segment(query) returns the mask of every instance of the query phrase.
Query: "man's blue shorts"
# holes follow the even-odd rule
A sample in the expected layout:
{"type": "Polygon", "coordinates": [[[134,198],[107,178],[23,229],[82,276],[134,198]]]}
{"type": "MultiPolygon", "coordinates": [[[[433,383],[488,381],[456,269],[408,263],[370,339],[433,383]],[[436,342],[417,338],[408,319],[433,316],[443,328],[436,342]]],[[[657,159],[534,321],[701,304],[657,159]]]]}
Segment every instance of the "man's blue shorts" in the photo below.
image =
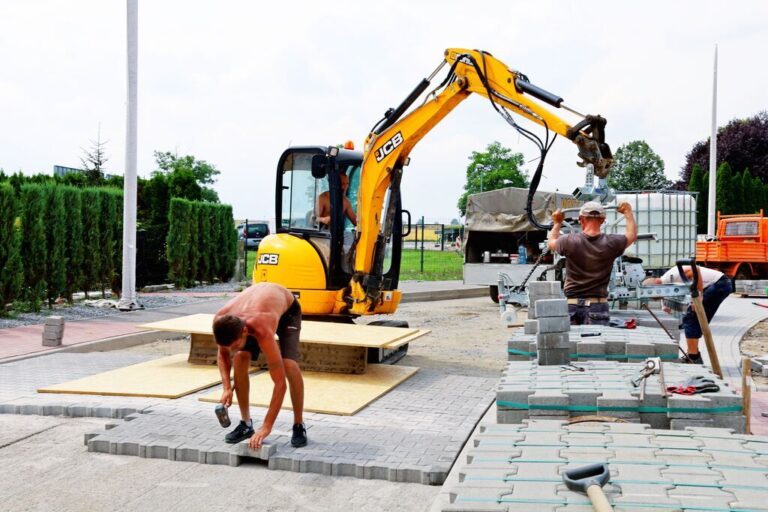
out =
{"type": "MultiPolygon", "coordinates": [[[[721,304],[733,291],[730,278],[724,275],[717,281],[704,289],[702,300],[708,323],[710,322],[721,304]]],[[[686,338],[693,339],[701,338],[702,333],[697,316],[691,305],[682,320],[682,325],[684,329],[686,338]]]]}

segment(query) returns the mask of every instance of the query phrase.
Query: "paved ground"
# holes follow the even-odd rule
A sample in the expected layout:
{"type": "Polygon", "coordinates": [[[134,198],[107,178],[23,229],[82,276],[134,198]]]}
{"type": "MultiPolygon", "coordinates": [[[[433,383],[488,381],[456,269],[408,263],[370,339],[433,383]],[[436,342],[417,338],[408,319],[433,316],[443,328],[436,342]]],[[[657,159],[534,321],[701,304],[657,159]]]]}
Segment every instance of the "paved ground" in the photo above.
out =
{"type": "Polygon", "coordinates": [[[140,511],[153,510],[190,512],[199,510],[229,512],[237,510],[284,511],[424,511],[438,494],[440,487],[431,486],[268,470],[261,464],[246,464],[237,468],[90,453],[83,448],[83,434],[103,426],[104,421],[97,419],[2,415],[0,419],[0,452],[3,462],[0,466],[0,508],[5,511],[140,511]]]}
{"type": "MultiPolygon", "coordinates": [[[[753,305],[753,298],[741,298],[732,294],[721,306],[715,316],[711,326],[714,342],[725,381],[730,381],[732,388],[741,390],[741,361],[742,357],[739,351],[739,343],[741,339],[752,326],[768,317],[768,309],[753,305]]],[[[753,387],[752,392],[752,411],[751,426],[752,433],[762,435],[768,435],[768,418],[762,416],[762,413],[768,411],[768,392],[759,392],[753,387]]],[[[706,353],[703,339],[700,346],[708,365],[709,359],[706,353]]]]}
{"type": "MultiPolygon", "coordinates": [[[[160,419],[163,401],[109,397],[67,397],[56,402],[48,396],[35,396],[34,388],[73,375],[91,374],[152,356],[134,352],[60,354],[37,357],[0,366],[0,413],[21,413],[25,416],[0,414],[0,450],[4,463],[0,469],[0,481],[12,484],[0,488],[0,499],[7,510],[87,510],[114,509],[137,510],[157,505],[165,508],[185,510],[231,508],[232,504],[260,510],[326,510],[346,507],[355,510],[426,510],[440,491],[437,487],[378,480],[373,482],[360,478],[337,477],[281,471],[267,471],[263,464],[248,463],[237,469],[227,467],[118,456],[87,452],[82,444],[84,434],[122,421],[41,416],[35,414],[66,414],[72,416],[107,416],[115,418],[151,408],[160,419]],[[265,483],[252,492],[234,478],[265,483]],[[91,481],[92,493],[82,493],[80,482],[91,481]],[[60,482],[53,486],[40,486],[40,482],[60,482]]],[[[348,440],[362,428],[364,439],[377,434],[382,438],[416,420],[422,445],[439,438],[454,459],[462,444],[449,436],[465,439],[489,402],[481,390],[492,391],[496,381],[493,376],[495,356],[501,369],[505,361],[506,333],[497,329],[498,316],[493,305],[474,298],[473,310],[484,310],[484,314],[454,312],[449,306],[455,300],[429,305],[434,313],[446,312],[444,318],[425,318],[427,309],[414,310],[425,322],[432,321],[435,327],[456,315],[470,328],[465,335],[467,351],[452,345],[451,350],[466,358],[466,362],[452,360],[439,350],[441,338],[433,336],[427,344],[428,351],[410,354],[422,368],[407,394],[393,396],[394,408],[377,411],[379,418],[360,416],[362,425],[356,424],[359,414],[343,426],[316,419],[309,435],[323,443],[313,455],[316,463],[304,463],[304,470],[327,472],[326,441],[342,436],[351,445],[369,445],[364,451],[370,453],[376,441],[369,443],[348,440]],[[457,423],[449,409],[463,410],[464,423],[457,423]],[[395,421],[402,409],[410,414],[402,424],[395,421]],[[418,404],[435,408],[423,415],[418,404]],[[454,402],[445,395],[458,392],[454,402]],[[435,430],[433,439],[427,436],[428,429],[435,430]],[[467,363],[477,356],[479,364],[467,363]],[[471,389],[463,399],[461,391],[471,389]],[[492,348],[483,353],[483,344],[492,348]]],[[[752,324],[768,316],[768,310],[751,305],[748,299],[731,298],[727,300],[712,326],[723,367],[730,378],[738,382],[738,339],[752,324]]],[[[753,432],[764,431],[766,419],[759,416],[765,395],[757,392],[753,407],[753,432]]],[[[190,417],[210,415],[210,405],[199,405],[192,396],[183,400],[190,417]]],[[[173,311],[164,311],[153,319],[204,311],[183,307],[173,311]]],[[[380,473],[379,478],[390,479],[390,466],[380,473]]],[[[339,464],[336,470],[343,474],[352,467],[339,464]]],[[[115,428],[105,431],[107,437],[119,434],[115,428]]],[[[0,330],[0,347],[8,342],[0,330]]],[[[200,307],[216,308],[216,300],[200,307]]],[[[408,457],[405,452],[393,456],[408,457]]],[[[209,420],[202,420],[209,429],[209,420]]]]}

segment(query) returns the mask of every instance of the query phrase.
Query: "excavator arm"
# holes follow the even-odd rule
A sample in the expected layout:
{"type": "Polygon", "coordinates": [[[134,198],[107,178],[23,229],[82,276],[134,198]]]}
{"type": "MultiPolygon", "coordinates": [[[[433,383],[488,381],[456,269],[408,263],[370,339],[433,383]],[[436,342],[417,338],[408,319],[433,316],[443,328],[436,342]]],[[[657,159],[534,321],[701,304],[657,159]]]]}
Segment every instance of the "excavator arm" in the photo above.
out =
{"type": "Polygon", "coordinates": [[[381,292],[390,288],[382,278],[386,244],[390,237],[396,209],[393,191],[399,189],[403,168],[408,162],[408,154],[420,140],[461,102],[474,93],[487,98],[495,110],[523,135],[537,143],[542,151],[540,166],[532,180],[532,192],[537,188],[544,157],[551,144],[548,137],[549,130],[576,143],[581,166],[592,165],[596,174],[601,177],[607,176],[612,162],[611,152],[604,140],[605,119],[599,116],[582,115],[563,104],[563,99],[532,84],[524,74],[513,70],[486,52],[462,49],[447,49],[443,63],[427,78],[423,80],[397,109],[390,109],[370,133],[365,141],[361,177],[358,194],[358,220],[355,245],[354,272],[346,298],[349,303],[349,311],[354,314],[369,314],[381,299],[381,292]],[[544,141],[515,123],[511,113],[517,114],[545,128],[548,134],[544,141]],[[447,77],[428,94],[425,100],[406,115],[406,111],[425,92],[436,75],[446,65],[450,67],[447,77]],[[566,110],[582,119],[573,126],[541,104],[566,110]]]}

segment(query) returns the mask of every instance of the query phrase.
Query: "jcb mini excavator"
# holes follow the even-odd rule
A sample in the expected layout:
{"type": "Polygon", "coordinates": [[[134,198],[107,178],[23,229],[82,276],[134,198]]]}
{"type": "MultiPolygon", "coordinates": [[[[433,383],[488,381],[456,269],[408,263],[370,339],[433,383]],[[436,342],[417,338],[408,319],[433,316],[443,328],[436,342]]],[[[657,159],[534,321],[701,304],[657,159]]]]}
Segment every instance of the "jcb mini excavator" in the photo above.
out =
{"type": "Polygon", "coordinates": [[[264,238],[259,247],[252,281],[279,283],[298,296],[304,316],[344,321],[358,316],[395,312],[401,298],[398,285],[404,214],[410,227],[410,215],[401,206],[400,188],[403,169],[409,162],[409,152],[431,129],[472,93],[485,97],[499,114],[522,135],[536,144],[542,154],[533,177],[527,203],[528,216],[533,223],[543,229],[548,228],[533,217],[531,202],[540,179],[546,154],[558,134],[576,144],[581,166],[592,165],[597,176],[606,177],[612,162],[612,155],[604,139],[605,119],[599,116],[583,115],[565,105],[562,98],[532,84],[525,75],[512,69],[483,50],[448,49],[437,69],[419,84],[397,108],[389,109],[367,136],[362,153],[347,147],[313,146],[288,148],[278,160],[276,185],[276,233],[264,238]],[[544,127],[544,138],[518,125],[511,114],[516,114],[544,127]],[[407,112],[445,66],[449,69],[446,77],[427,95],[421,104],[407,112]],[[571,125],[542,105],[567,111],[580,119],[571,125]],[[330,223],[320,223],[318,204],[323,202],[330,207],[330,223]],[[344,212],[350,203],[356,214],[356,227],[344,212]],[[348,192],[341,182],[349,178],[348,192]]]}

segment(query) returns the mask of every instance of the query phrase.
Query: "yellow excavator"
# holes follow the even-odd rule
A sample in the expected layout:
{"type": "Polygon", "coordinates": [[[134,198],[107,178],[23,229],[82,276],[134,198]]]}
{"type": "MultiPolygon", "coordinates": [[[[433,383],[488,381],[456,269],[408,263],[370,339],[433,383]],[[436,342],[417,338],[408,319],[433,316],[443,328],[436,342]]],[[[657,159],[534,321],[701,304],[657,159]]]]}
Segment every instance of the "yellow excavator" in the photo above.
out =
{"type": "Polygon", "coordinates": [[[398,284],[404,224],[410,229],[410,214],[401,208],[400,189],[403,168],[409,164],[409,153],[420,140],[461,102],[474,93],[486,98],[497,112],[522,135],[536,144],[541,154],[537,170],[532,177],[527,209],[530,220],[542,229],[549,227],[534,218],[531,207],[533,194],[538,186],[546,154],[559,133],[577,145],[580,166],[591,165],[598,177],[606,177],[612,162],[611,150],[604,140],[605,119],[599,116],[584,115],[566,106],[562,98],[532,84],[524,74],[514,70],[484,51],[451,48],[445,51],[444,59],[435,71],[421,82],[397,108],[389,109],[366,137],[363,153],[354,150],[351,145],[290,147],[281,156],[278,163],[276,185],[276,233],[265,237],[259,245],[252,281],[278,283],[291,290],[301,303],[303,316],[342,320],[364,315],[394,313],[401,299],[398,284]],[[512,114],[521,116],[546,129],[543,138],[518,125],[512,114]],[[428,88],[440,71],[447,66],[447,76],[427,94],[421,104],[406,112],[428,88]],[[567,111],[580,120],[571,125],[542,105],[567,111]],[[329,210],[330,221],[324,214],[329,210]]]}

